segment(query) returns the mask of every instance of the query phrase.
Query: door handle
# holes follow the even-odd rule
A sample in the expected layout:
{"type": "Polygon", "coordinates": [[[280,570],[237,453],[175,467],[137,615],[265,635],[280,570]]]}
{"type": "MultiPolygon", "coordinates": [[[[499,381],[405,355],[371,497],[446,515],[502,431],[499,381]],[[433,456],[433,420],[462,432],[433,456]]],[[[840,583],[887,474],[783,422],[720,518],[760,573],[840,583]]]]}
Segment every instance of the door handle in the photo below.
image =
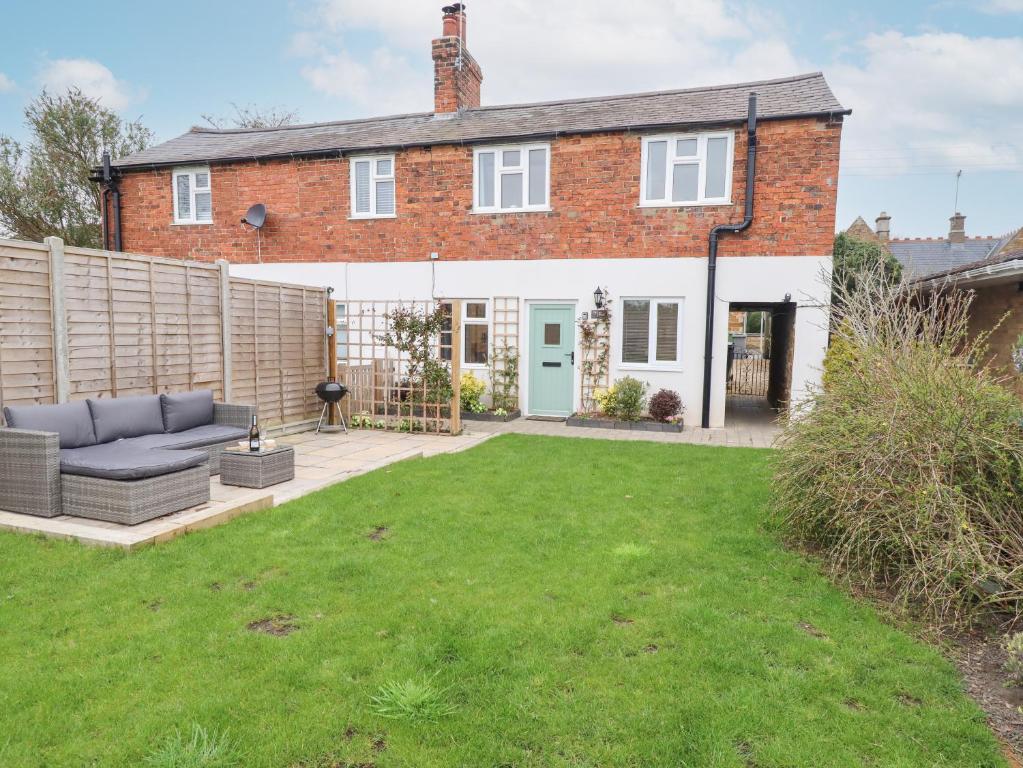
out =
{"type": "Polygon", "coordinates": [[[571,360],[571,364],[574,366],[575,357],[575,353],[573,349],[573,351],[569,353],[566,353],[566,356],[570,356],[571,360]]]}

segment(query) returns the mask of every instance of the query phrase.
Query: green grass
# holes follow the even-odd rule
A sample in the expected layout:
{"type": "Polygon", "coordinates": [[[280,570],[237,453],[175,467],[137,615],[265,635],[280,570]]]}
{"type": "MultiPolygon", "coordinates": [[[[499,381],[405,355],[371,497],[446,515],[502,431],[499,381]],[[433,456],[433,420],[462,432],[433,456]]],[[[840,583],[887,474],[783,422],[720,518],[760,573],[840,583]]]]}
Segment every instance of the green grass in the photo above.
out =
{"type": "MultiPolygon", "coordinates": [[[[105,551],[7,533],[0,539],[0,766],[139,766],[176,742],[185,749],[196,724],[211,734],[228,734],[234,762],[247,768],[586,766],[781,768],[795,766],[1003,766],[996,743],[950,665],[934,650],[883,623],[869,606],[853,601],[761,529],[770,476],[764,451],[504,435],[466,453],[402,463],[266,512],[136,553],[105,551]]],[[[174,766],[203,765],[186,753],[174,766]]]]}

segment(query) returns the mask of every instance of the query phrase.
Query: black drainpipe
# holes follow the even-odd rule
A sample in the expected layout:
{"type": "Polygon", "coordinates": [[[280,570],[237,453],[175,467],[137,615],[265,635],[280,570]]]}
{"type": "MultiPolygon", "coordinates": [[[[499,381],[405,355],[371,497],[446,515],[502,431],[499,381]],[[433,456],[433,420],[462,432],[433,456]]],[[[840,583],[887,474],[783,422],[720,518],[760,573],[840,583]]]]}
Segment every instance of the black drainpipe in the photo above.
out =
{"type": "Polygon", "coordinates": [[[113,206],[113,230],[114,240],[113,251],[122,251],[121,213],[119,181],[113,174],[111,167],[109,151],[104,150],[102,157],[102,178],[103,186],[102,203],[103,245],[104,249],[109,249],[109,233],[111,228],[108,219],[108,209],[107,200],[112,196],[113,206]]]}
{"type": "Polygon", "coordinates": [[[738,233],[749,227],[753,220],[754,186],[757,141],[756,137],[757,95],[753,92],[749,94],[747,130],[747,169],[745,199],[745,213],[743,221],[738,224],[717,225],[710,232],[709,243],[706,313],[705,354],[703,382],[702,417],[702,428],[709,428],[713,349],[714,315],[716,284],[716,267],[718,240],[720,235],[726,233],[738,233]]]}

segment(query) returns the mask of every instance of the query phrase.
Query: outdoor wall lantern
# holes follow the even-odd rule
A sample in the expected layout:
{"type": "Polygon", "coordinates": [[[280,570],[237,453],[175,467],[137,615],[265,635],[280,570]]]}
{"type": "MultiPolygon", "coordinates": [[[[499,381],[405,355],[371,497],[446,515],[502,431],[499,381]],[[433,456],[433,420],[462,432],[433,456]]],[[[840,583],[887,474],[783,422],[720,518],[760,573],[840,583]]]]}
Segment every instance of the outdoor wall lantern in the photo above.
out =
{"type": "Polygon", "coordinates": [[[605,305],[605,299],[606,293],[598,286],[594,291],[593,295],[595,307],[599,309],[603,308],[605,305]]]}

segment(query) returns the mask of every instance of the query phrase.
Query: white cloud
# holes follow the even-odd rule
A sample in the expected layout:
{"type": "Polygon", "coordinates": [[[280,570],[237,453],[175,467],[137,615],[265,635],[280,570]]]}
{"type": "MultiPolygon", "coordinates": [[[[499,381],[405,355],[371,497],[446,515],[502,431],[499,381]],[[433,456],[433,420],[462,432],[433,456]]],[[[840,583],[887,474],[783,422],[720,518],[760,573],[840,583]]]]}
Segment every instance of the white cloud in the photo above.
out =
{"type": "Polygon", "coordinates": [[[386,48],[379,48],[371,53],[367,61],[361,63],[344,50],[336,53],[320,52],[317,63],[302,68],[302,75],[316,90],[328,95],[346,99],[368,108],[376,115],[413,111],[427,111],[432,108],[432,78],[411,66],[405,58],[386,48]]]}
{"type": "Polygon", "coordinates": [[[954,171],[958,167],[989,170],[1017,166],[1023,161],[1023,144],[1017,130],[1023,119],[1023,38],[974,38],[952,33],[932,33],[916,35],[888,32],[868,36],[860,43],[861,64],[842,64],[831,69],[831,82],[841,102],[855,112],[847,124],[843,144],[843,169],[850,173],[954,171]]]}
{"type": "Polygon", "coordinates": [[[63,92],[72,87],[77,87],[86,95],[97,99],[106,107],[116,110],[123,109],[133,102],[141,99],[144,94],[123,81],[117,79],[109,69],[98,61],[87,59],[57,59],[46,62],[39,74],[40,83],[47,90],[58,93],[63,92]]]}
{"type": "Polygon", "coordinates": [[[16,86],[13,80],[2,72],[0,72],[0,93],[6,93],[14,90],[16,86]]]}
{"type": "Polygon", "coordinates": [[[990,0],[982,5],[982,11],[992,14],[1004,14],[1023,13],[1023,0],[990,0]]]}
{"type": "MultiPolygon", "coordinates": [[[[492,104],[669,88],[788,75],[811,68],[795,56],[784,39],[780,22],[758,10],[754,4],[740,6],[720,0],[647,0],[641,13],[622,7],[618,0],[564,0],[541,5],[529,0],[506,0],[488,5],[476,15],[470,8],[467,25],[468,47],[484,70],[483,99],[492,104]]],[[[432,67],[428,57],[429,41],[441,33],[440,8],[422,0],[396,0],[386,3],[367,3],[362,0],[322,0],[306,21],[306,29],[292,39],[291,52],[314,60],[302,72],[312,86],[323,93],[349,98],[379,115],[375,100],[387,92],[390,105],[400,111],[429,110],[432,106],[432,67]],[[379,41],[371,60],[363,62],[353,52],[369,39],[379,41]]]]}

